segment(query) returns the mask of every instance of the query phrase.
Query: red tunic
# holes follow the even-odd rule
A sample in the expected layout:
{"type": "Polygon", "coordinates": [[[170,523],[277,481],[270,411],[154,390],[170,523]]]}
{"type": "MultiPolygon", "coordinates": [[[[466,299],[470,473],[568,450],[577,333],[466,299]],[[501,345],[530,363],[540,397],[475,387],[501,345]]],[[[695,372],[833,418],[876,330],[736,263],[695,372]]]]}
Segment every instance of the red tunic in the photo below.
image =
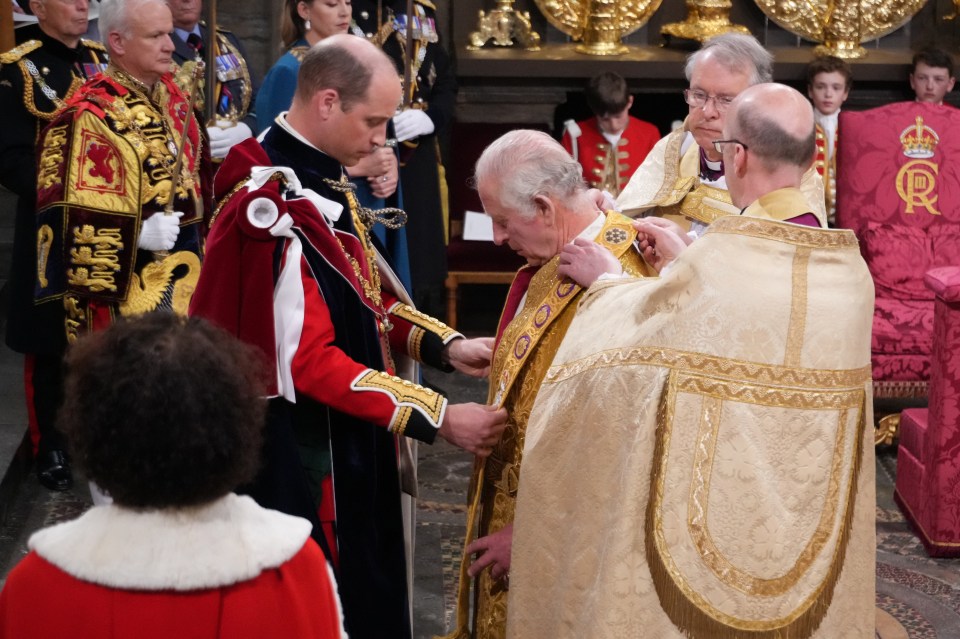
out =
{"type": "MultiPolygon", "coordinates": [[[[611,156],[611,145],[599,129],[596,118],[591,118],[577,123],[583,133],[577,139],[577,157],[583,169],[583,178],[592,187],[605,189],[616,197],[661,137],[659,131],[654,125],[630,116],[626,127],[621,136],[616,151],[616,159],[611,156]],[[615,160],[617,167],[616,171],[611,170],[615,160]]],[[[573,155],[573,145],[569,132],[565,131],[562,140],[563,146],[573,155]]]]}

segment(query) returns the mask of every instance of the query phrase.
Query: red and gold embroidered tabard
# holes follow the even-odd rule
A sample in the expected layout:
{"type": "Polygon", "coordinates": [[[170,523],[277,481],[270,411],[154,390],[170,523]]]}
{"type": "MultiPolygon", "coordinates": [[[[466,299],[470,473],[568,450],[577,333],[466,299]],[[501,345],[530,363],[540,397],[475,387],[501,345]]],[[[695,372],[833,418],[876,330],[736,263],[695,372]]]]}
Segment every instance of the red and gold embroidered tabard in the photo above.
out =
{"type": "Polygon", "coordinates": [[[151,89],[112,66],[105,73],[87,82],[68,101],[65,108],[44,132],[39,149],[37,205],[37,279],[35,293],[38,302],[62,297],[67,311],[66,326],[68,340],[111,321],[118,315],[133,315],[165,307],[184,314],[199,272],[207,195],[202,185],[209,172],[198,121],[189,111],[188,99],[166,75],[151,89]],[[169,256],[160,260],[137,246],[143,220],[164,212],[165,207],[182,213],[180,234],[169,256]],[[178,180],[172,176],[181,144],[183,156],[178,180]]]}

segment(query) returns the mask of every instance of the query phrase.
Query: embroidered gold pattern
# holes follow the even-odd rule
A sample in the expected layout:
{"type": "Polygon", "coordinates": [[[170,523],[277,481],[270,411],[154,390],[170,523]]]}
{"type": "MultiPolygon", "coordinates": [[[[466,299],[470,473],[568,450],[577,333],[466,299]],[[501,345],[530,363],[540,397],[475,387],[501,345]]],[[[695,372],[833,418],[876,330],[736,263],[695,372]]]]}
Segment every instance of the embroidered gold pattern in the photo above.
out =
{"type": "Polygon", "coordinates": [[[66,133],[68,125],[64,124],[53,127],[48,130],[43,138],[43,147],[41,153],[37,178],[37,190],[43,190],[62,182],[59,169],[63,161],[63,148],[67,141],[66,133]]]}
{"type": "Polygon", "coordinates": [[[119,270],[119,251],[124,247],[119,228],[103,228],[95,229],[91,224],[73,228],[73,246],[70,250],[71,264],[77,268],[67,268],[67,281],[69,285],[87,289],[92,292],[117,291],[114,273],[119,270]]]}
{"type": "Polygon", "coordinates": [[[833,370],[804,369],[768,365],[751,362],[714,357],[698,353],[691,353],[655,347],[638,347],[629,349],[602,352],[563,365],[551,367],[543,383],[554,383],[577,376],[590,369],[631,365],[647,365],[690,370],[711,376],[744,380],[760,384],[772,384],[797,387],[836,387],[848,388],[865,383],[871,379],[872,368],[869,364],[859,369],[837,371],[833,370]]]}
{"type": "MultiPolygon", "coordinates": [[[[492,400],[495,404],[500,405],[531,352],[532,348],[566,306],[578,298],[582,289],[572,282],[560,280],[556,275],[559,259],[557,255],[540,268],[532,281],[528,299],[543,299],[533,312],[528,314],[526,307],[520,316],[509,324],[494,355],[492,370],[500,371],[499,384],[492,400]],[[534,282],[551,283],[552,291],[534,294],[533,288],[534,282]]],[[[604,226],[595,241],[609,250],[619,259],[628,251],[636,234],[630,219],[612,210],[607,215],[604,226]],[[620,231],[626,236],[618,243],[611,243],[606,238],[612,231],[620,231]]],[[[627,270],[636,275],[646,275],[649,273],[634,273],[629,260],[620,260],[628,265],[627,270]]],[[[619,239],[619,233],[614,232],[612,238],[619,239]]],[[[642,259],[638,257],[636,261],[642,263],[642,259]]]]}
{"type": "Polygon", "coordinates": [[[424,336],[427,334],[425,330],[417,326],[414,326],[411,331],[408,338],[408,352],[411,357],[418,361],[422,361],[421,349],[424,336]]]}
{"type": "Polygon", "coordinates": [[[784,365],[790,367],[799,367],[801,363],[801,354],[803,345],[806,322],[808,291],[808,269],[811,252],[811,248],[806,246],[798,246],[794,258],[792,268],[792,283],[791,306],[784,365]]]}
{"type": "Polygon", "coordinates": [[[404,435],[413,410],[411,407],[400,407],[397,411],[392,426],[390,430],[397,436],[400,437],[404,435]]]}
{"type": "Polygon", "coordinates": [[[176,251],[162,260],[147,263],[138,275],[132,274],[126,298],[119,306],[120,313],[125,316],[134,316],[162,308],[171,308],[177,315],[185,316],[194,290],[199,278],[201,264],[198,255],[189,251],[176,251]]]}
{"type": "Polygon", "coordinates": [[[843,249],[858,248],[859,245],[855,234],[848,230],[843,231],[835,230],[827,231],[820,229],[756,218],[733,216],[725,216],[712,223],[707,231],[709,233],[730,233],[785,242],[817,249],[843,249]]]}
{"type": "Polygon", "coordinates": [[[63,301],[65,312],[65,330],[68,343],[72,343],[76,341],[79,335],[81,328],[85,326],[86,322],[86,317],[84,312],[81,308],[77,297],[71,294],[64,295],[63,301]]]}
{"type": "MultiPolygon", "coordinates": [[[[445,405],[445,400],[443,396],[431,390],[413,382],[391,375],[385,372],[369,370],[351,384],[351,389],[359,391],[378,391],[391,396],[398,408],[418,409],[428,419],[434,424],[439,424],[443,409],[445,405]]],[[[403,419],[403,428],[405,429],[411,413],[403,419]]],[[[391,432],[396,428],[396,420],[390,427],[391,432]]]]}
{"type": "MultiPolygon", "coordinates": [[[[190,113],[185,123],[174,123],[168,106],[169,98],[164,86],[160,82],[151,93],[148,87],[114,66],[108,66],[106,73],[130,92],[108,103],[90,96],[96,102],[115,119],[115,128],[145,160],[144,165],[151,179],[142,199],[144,203],[154,199],[158,205],[164,205],[169,201],[172,182],[170,173],[175,163],[175,143],[181,136],[176,125],[187,127],[194,125],[197,119],[190,113]]],[[[182,162],[176,196],[182,199],[198,198],[199,162],[182,162]]],[[[193,156],[199,158],[201,152],[199,140],[193,156]]]]}
{"type": "Polygon", "coordinates": [[[41,288],[46,288],[48,284],[48,279],[46,276],[47,267],[54,235],[52,229],[49,225],[44,224],[38,229],[37,238],[37,269],[38,281],[41,288]]]}
{"type": "Polygon", "coordinates": [[[390,314],[407,321],[416,326],[424,330],[439,336],[444,345],[454,337],[461,335],[457,331],[451,328],[444,323],[401,302],[396,302],[389,310],[390,314]]]}

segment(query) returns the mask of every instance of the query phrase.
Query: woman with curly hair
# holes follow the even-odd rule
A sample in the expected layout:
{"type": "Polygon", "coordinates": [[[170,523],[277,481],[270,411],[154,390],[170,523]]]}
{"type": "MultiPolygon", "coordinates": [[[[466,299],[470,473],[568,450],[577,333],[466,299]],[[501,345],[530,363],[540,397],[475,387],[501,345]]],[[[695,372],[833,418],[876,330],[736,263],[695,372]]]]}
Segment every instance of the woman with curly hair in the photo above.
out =
{"type": "Polygon", "coordinates": [[[59,420],[80,469],[114,500],[112,504],[96,506],[77,519],[40,530],[29,539],[30,553],[12,570],[0,595],[0,637],[126,637],[251,638],[269,636],[334,638],[342,636],[342,617],[333,577],[321,551],[310,537],[310,522],[259,507],[251,498],[231,493],[235,487],[251,481],[257,469],[266,406],[258,361],[251,348],[200,318],[185,319],[170,313],[154,313],[119,323],[79,341],[68,353],[65,397],[59,420]]]}

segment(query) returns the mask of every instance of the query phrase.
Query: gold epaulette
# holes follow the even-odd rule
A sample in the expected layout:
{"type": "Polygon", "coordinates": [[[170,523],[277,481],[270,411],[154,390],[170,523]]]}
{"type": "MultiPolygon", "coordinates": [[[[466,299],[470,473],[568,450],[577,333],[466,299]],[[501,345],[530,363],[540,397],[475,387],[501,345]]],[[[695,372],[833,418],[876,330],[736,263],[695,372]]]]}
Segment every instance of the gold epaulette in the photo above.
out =
{"type": "MultiPolygon", "coordinates": [[[[219,33],[227,34],[228,33],[233,33],[219,25],[217,25],[216,32],[219,33]]],[[[201,20],[200,19],[199,24],[205,28],[207,27],[207,24],[205,20],[201,20]]]]}
{"type": "Polygon", "coordinates": [[[107,50],[104,44],[98,41],[84,38],[81,38],[80,42],[84,46],[90,49],[94,49],[102,52],[106,52],[107,50]]]}
{"type": "Polygon", "coordinates": [[[415,0],[417,3],[435,11],[436,11],[436,5],[432,2],[429,0],[415,0]]]}
{"type": "Polygon", "coordinates": [[[0,54],[0,64],[9,64],[17,62],[25,55],[41,47],[43,43],[39,40],[33,39],[25,42],[8,51],[0,54]]]}
{"type": "Polygon", "coordinates": [[[305,56],[310,49],[310,47],[306,46],[297,46],[290,49],[289,48],[289,52],[298,62],[302,62],[305,56]]]}

